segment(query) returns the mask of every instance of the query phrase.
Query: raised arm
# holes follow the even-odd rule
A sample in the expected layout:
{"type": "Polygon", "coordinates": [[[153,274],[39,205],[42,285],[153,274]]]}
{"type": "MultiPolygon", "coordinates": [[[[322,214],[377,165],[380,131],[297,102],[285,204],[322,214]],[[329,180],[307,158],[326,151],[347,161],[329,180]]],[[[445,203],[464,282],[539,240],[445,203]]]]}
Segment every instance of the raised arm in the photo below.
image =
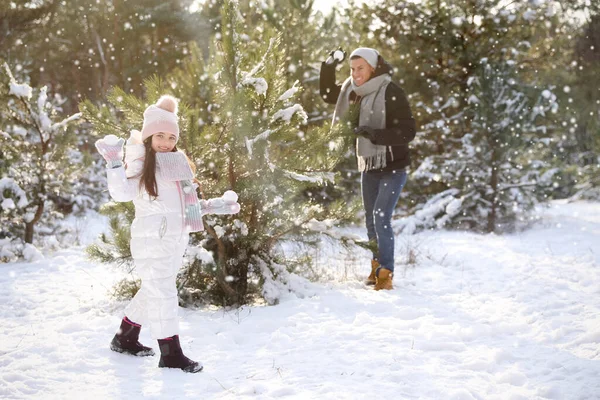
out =
{"type": "Polygon", "coordinates": [[[139,178],[134,178],[128,179],[126,175],[123,163],[123,150],[124,140],[120,139],[113,135],[108,135],[102,139],[96,141],[95,146],[107,163],[107,177],[109,193],[113,199],[118,202],[126,202],[131,201],[137,196],[139,188],[139,178]]]}
{"type": "Polygon", "coordinates": [[[330,64],[323,62],[321,66],[320,75],[320,94],[323,99],[326,103],[332,104],[336,104],[339,95],[341,90],[341,85],[336,85],[336,63],[330,64]]]}

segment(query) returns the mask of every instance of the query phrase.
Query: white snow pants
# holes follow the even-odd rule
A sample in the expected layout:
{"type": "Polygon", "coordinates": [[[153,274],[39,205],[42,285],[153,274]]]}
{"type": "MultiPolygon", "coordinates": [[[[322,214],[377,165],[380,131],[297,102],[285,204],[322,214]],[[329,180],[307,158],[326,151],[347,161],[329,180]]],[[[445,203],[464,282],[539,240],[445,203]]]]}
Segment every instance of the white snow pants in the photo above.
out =
{"type": "Polygon", "coordinates": [[[137,273],[140,277],[142,282],[141,287],[125,310],[125,314],[131,321],[149,326],[150,332],[153,339],[161,339],[179,334],[178,305],[178,297],[176,285],[176,276],[181,266],[184,253],[189,240],[189,235],[171,235],[160,238],[142,237],[131,237],[131,250],[137,273]]]}

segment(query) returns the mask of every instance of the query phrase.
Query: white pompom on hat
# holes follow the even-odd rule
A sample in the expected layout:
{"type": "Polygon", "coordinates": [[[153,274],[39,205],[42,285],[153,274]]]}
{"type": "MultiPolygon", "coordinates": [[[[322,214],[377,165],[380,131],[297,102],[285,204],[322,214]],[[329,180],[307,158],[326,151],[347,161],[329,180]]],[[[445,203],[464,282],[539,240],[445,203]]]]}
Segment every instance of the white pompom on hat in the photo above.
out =
{"type": "Polygon", "coordinates": [[[352,60],[352,58],[357,56],[363,58],[368,64],[374,68],[377,68],[379,53],[378,51],[372,48],[361,47],[354,50],[350,55],[349,60],[352,60]]]}
{"type": "Polygon", "coordinates": [[[178,104],[177,99],[172,96],[164,95],[153,105],[149,105],[144,112],[144,118],[142,130],[142,141],[145,141],[149,137],[159,132],[174,134],[178,140],[179,136],[179,131],[177,111],[178,111],[178,104]]]}

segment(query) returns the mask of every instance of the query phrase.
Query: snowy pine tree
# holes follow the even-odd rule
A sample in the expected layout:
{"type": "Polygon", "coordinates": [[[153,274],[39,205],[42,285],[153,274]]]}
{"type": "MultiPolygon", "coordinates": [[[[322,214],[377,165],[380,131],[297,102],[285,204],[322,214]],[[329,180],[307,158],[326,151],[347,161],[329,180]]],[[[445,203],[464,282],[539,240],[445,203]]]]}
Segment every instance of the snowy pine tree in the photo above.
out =
{"type": "MultiPolygon", "coordinates": [[[[353,135],[346,125],[340,124],[333,130],[327,126],[308,130],[306,124],[307,116],[302,106],[294,101],[301,89],[300,85],[286,86],[286,56],[278,37],[273,37],[261,43],[246,44],[235,2],[229,1],[224,4],[218,36],[220,40],[208,62],[190,61],[163,80],[147,81],[148,104],[161,94],[167,92],[179,95],[182,101],[180,109],[181,147],[197,165],[202,192],[205,198],[219,197],[228,188],[238,193],[242,211],[234,216],[205,216],[205,232],[194,234],[188,250],[188,263],[180,273],[179,288],[183,297],[201,290],[210,294],[213,301],[223,304],[240,304],[248,301],[248,296],[259,290],[268,302],[275,303],[283,292],[294,289],[302,281],[290,273],[295,261],[286,259],[276,249],[280,241],[293,236],[296,240],[309,242],[315,232],[326,234],[335,223],[352,217],[356,209],[340,202],[324,207],[302,192],[306,187],[333,183],[335,176],[332,170],[351,146],[353,135]],[[190,78],[199,81],[198,88],[210,88],[211,92],[196,92],[190,78]]],[[[123,132],[140,125],[144,102],[117,89],[109,97],[109,102],[120,111],[125,120],[117,124],[108,107],[97,108],[87,101],[81,107],[86,117],[92,122],[99,135],[123,132]]],[[[109,245],[103,252],[117,250],[109,245]]]]}
{"type": "Polygon", "coordinates": [[[480,74],[469,81],[470,92],[469,107],[465,112],[470,122],[466,132],[447,154],[427,156],[412,176],[421,185],[437,184],[439,193],[420,205],[415,215],[402,222],[410,231],[419,226],[449,226],[493,232],[510,229],[517,218],[521,217],[539,200],[544,198],[546,189],[551,182],[544,173],[549,165],[537,158],[551,141],[551,132],[543,120],[547,113],[557,109],[556,96],[547,89],[542,91],[521,82],[512,64],[508,63],[495,66],[483,63],[480,74]]]}
{"type": "Polygon", "coordinates": [[[328,128],[306,131],[306,115],[302,106],[294,102],[299,86],[285,87],[285,53],[277,38],[272,38],[262,46],[261,53],[249,55],[240,37],[240,28],[233,2],[227,2],[222,12],[220,59],[220,72],[214,109],[219,111],[214,124],[206,127],[202,135],[208,139],[199,158],[212,170],[206,186],[207,191],[219,193],[228,188],[239,193],[242,210],[235,223],[223,227],[216,218],[210,218],[207,224],[209,235],[205,248],[215,252],[219,286],[229,299],[239,302],[246,295],[248,275],[262,278],[265,298],[274,302],[279,294],[274,291],[281,289],[292,282],[286,269],[273,254],[274,247],[280,239],[290,235],[308,232],[315,220],[338,219],[347,214],[341,204],[326,209],[302,195],[302,189],[310,185],[332,183],[334,175],[330,172],[346,151],[350,138],[328,128]]]}
{"type": "MultiPolygon", "coordinates": [[[[570,156],[571,167],[566,169],[566,173],[562,174],[560,183],[556,189],[566,186],[570,188],[569,182],[573,182],[574,198],[600,199],[600,50],[600,6],[597,5],[576,42],[574,54],[570,56],[570,65],[566,68],[572,72],[565,77],[571,79],[563,88],[563,96],[567,104],[567,112],[563,123],[567,131],[556,150],[564,158],[570,156]]],[[[565,171],[564,167],[561,172],[565,171]]]]}
{"type": "Polygon", "coordinates": [[[2,226],[1,237],[18,238],[29,244],[33,243],[37,225],[43,223],[46,233],[52,233],[54,220],[64,215],[57,206],[73,200],[73,182],[81,169],[77,162],[81,157],[81,153],[75,148],[76,138],[72,127],[81,115],[76,114],[64,119],[60,119],[62,99],[57,95],[50,97],[45,86],[36,91],[25,83],[17,82],[7,64],[3,64],[0,76],[0,114],[1,118],[0,133],[2,139],[0,169],[2,173],[0,193],[0,221],[2,226]]]}

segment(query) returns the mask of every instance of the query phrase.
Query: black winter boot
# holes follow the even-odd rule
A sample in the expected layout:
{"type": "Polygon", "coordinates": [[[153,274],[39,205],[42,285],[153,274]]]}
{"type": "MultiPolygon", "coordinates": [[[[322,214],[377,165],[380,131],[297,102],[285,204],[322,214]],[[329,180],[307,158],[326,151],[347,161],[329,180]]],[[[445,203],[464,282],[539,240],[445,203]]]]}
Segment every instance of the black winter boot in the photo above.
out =
{"type": "Polygon", "coordinates": [[[144,346],[138,341],[141,328],[141,325],[132,322],[126,317],[123,319],[119,330],[112,340],[110,346],[111,350],[116,352],[130,354],[136,356],[154,356],[155,354],[152,348],[144,346]]]}
{"type": "Polygon", "coordinates": [[[168,338],[158,340],[161,355],[158,366],[161,368],[179,368],[186,372],[194,373],[199,372],[203,369],[203,365],[188,358],[184,355],[180,346],[179,336],[176,335],[168,338]]]}

